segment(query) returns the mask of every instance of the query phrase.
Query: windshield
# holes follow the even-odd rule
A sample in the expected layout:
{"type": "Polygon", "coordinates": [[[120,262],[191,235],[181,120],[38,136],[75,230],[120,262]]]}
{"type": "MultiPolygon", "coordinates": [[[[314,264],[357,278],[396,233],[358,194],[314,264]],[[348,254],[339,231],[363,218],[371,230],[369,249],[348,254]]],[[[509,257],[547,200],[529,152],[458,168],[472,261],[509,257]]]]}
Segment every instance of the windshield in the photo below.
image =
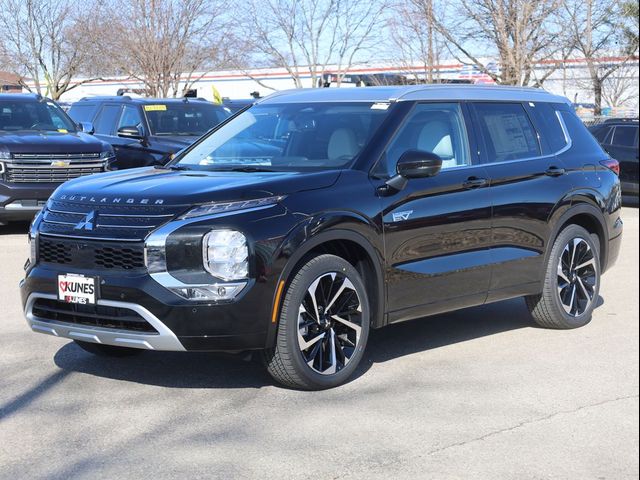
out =
{"type": "Polygon", "coordinates": [[[0,131],[48,131],[65,133],[76,131],[75,125],[71,120],[56,104],[51,101],[13,101],[12,100],[0,100],[0,131]]]}
{"type": "Polygon", "coordinates": [[[200,142],[172,168],[182,168],[206,170],[289,170],[339,168],[348,165],[369,141],[387,114],[388,104],[354,103],[333,103],[311,104],[297,104],[257,105],[242,113],[200,142]]]}
{"type": "Polygon", "coordinates": [[[145,104],[143,108],[149,124],[152,135],[172,135],[201,136],[229,116],[230,112],[226,108],[199,101],[198,102],[164,103],[145,104]]]}

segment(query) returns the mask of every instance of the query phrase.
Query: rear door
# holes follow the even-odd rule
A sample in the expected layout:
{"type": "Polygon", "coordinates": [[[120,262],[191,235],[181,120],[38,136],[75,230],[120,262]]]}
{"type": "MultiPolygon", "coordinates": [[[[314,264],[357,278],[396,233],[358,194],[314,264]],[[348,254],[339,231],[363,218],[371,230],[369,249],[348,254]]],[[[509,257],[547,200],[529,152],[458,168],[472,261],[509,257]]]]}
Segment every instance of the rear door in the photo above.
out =
{"type": "Polygon", "coordinates": [[[491,183],[490,189],[493,209],[492,224],[491,257],[493,265],[488,302],[539,291],[539,285],[543,275],[544,254],[548,244],[551,232],[547,222],[561,200],[573,188],[565,166],[554,153],[566,146],[563,130],[557,115],[549,103],[489,102],[474,102],[471,107],[480,141],[481,157],[486,167],[491,183]]]}
{"type": "Polygon", "coordinates": [[[405,151],[416,149],[435,153],[443,159],[443,170],[435,177],[409,180],[405,188],[398,192],[382,197],[385,252],[387,263],[386,274],[389,317],[391,322],[483,303],[486,298],[490,276],[491,207],[486,170],[477,162],[475,142],[469,138],[464,104],[453,103],[420,103],[415,105],[389,145],[376,171],[387,177],[395,174],[397,161],[405,151]]]}

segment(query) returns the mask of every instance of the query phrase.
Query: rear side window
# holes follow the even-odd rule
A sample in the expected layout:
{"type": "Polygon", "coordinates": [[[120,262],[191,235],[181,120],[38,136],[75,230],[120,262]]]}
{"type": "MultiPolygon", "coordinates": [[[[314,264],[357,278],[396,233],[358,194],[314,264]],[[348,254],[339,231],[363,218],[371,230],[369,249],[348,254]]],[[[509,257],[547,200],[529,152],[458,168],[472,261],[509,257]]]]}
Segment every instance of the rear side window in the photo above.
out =
{"type": "Polygon", "coordinates": [[[603,144],[607,143],[605,141],[610,133],[611,129],[610,127],[603,127],[598,130],[594,133],[594,137],[602,144],[603,144]]]}
{"type": "Polygon", "coordinates": [[[551,154],[558,152],[567,146],[567,141],[557,113],[551,104],[544,102],[529,102],[529,111],[532,116],[538,130],[546,141],[551,154]]]}
{"type": "Polygon", "coordinates": [[[611,144],[616,145],[628,147],[636,147],[636,142],[638,127],[630,126],[616,126],[611,144]]]}
{"type": "Polygon", "coordinates": [[[96,133],[106,135],[112,135],[120,112],[121,106],[117,105],[104,105],[95,121],[94,129],[96,133]]]}
{"type": "Polygon", "coordinates": [[[76,123],[83,122],[93,122],[94,117],[96,113],[98,106],[97,104],[73,104],[69,110],[68,114],[76,123]]]}
{"type": "Polygon", "coordinates": [[[526,112],[520,103],[476,103],[474,107],[485,143],[489,162],[497,162],[515,160],[536,157],[541,155],[540,147],[535,130],[526,112]]]}

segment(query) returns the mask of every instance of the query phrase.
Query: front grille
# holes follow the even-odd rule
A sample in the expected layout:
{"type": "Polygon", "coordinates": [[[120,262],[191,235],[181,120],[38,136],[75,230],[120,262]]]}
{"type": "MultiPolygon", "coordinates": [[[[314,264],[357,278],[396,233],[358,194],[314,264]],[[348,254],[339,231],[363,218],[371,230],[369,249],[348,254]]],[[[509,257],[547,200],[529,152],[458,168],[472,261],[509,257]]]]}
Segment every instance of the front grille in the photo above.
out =
{"type": "Polygon", "coordinates": [[[102,172],[105,170],[105,160],[100,158],[100,153],[61,154],[57,153],[33,154],[16,154],[6,163],[5,177],[8,182],[19,183],[61,183],[79,177],[102,172]]]}
{"type": "Polygon", "coordinates": [[[40,236],[38,247],[38,260],[43,263],[61,265],[69,265],[75,268],[97,270],[124,271],[132,271],[144,269],[144,247],[142,243],[129,244],[122,246],[113,243],[51,238],[40,236]]]}
{"type": "Polygon", "coordinates": [[[129,205],[125,203],[116,205],[102,203],[99,195],[83,197],[88,202],[92,200],[93,204],[54,200],[50,200],[43,214],[43,219],[40,229],[45,234],[88,238],[131,241],[143,241],[149,233],[175,217],[177,213],[184,211],[185,206],[129,205]],[[85,224],[89,215],[91,220],[90,225],[85,224]]]}
{"type": "Polygon", "coordinates": [[[132,331],[150,334],[158,334],[157,330],[135,311],[125,308],[100,305],[88,305],[72,304],[50,299],[38,298],[34,303],[32,310],[34,316],[43,321],[53,321],[71,324],[112,329],[132,331]]]}

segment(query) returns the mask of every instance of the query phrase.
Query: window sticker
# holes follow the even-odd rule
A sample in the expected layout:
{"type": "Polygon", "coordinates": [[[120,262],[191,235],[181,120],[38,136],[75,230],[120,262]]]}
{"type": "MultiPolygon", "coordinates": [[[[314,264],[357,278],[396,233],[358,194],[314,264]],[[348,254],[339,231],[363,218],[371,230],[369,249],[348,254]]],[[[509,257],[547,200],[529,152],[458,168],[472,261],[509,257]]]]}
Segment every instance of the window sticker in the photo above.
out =
{"type": "Polygon", "coordinates": [[[390,104],[386,102],[381,102],[377,103],[374,103],[371,107],[372,110],[386,110],[389,108],[390,104]]]}
{"type": "Polygon", "coordinates": [[[154,104],[150,105],[145,105],[144,108],[145,111],[165,111],[167,110],[167,106],[162,104],[154,104]]]}
{"type": "Polygon", "coordinates": [[[57,131],[60,133],[64,133],[64,134],[68,133],[68,130],[66,129],[59,128],[57,131]]]}

